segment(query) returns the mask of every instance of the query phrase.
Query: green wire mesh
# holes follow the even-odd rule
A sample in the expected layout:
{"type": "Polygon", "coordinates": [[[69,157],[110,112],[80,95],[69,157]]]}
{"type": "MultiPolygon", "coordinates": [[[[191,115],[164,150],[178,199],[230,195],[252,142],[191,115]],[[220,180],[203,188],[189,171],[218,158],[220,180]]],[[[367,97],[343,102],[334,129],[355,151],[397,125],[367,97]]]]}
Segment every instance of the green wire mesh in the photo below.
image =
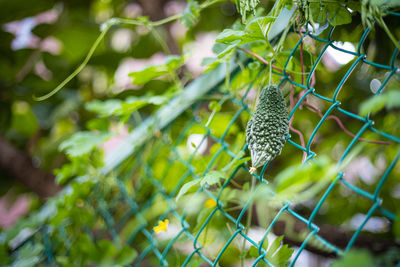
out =
{"type": "MultiPolygon", "coordinates": [[[[292,256],[289,266],[293,266],[309,242],[319,242],[326,250],[340,255],[349,251],[372,215],[377,211],[392,221],[397,217],[391,211],[384,208],[380,193],[383,186],[399,159],[400,153],[395,156],[384,172],[373,192],[357,187],[345,179],[345,172],[340,172],[323,193],[308,217],[299,213],[288,200],[275,213],[260,242],[251,237],[246,228],[245,218],[250,211],[252,201],[251,196],[240,211],[233,211],[219,200],[227,187],[234,186],[235,176],[247,177],[248,181],[252,180],[248,164],[239,165],[226,180],[218,191],[203,186],[193,195],[202,195],[203,199],[210,198],[215,200],[217,205],[209,210],[201,223],[194,229],[195,222],[190,217],[190,209],[180,207],[175,200],[177,193],[185,182],[204,177],[221,158],[233,160],[241,151],[248,153],[246,146],[238,148],[235,142],[235,131],[231,130],[244,122],[251,112],[245,101],[252,87],[251,83],[241,96],[218,87],[187,110],[132,154],[116,169],[112,171],[110,184],[114,184],[114,193],[112,198],[104,197],[104,189],[97,185],[90,196],[97,204],[94,209],[102,223],[96,229],[82,228],[96,242],[106,238],[132,246],[139,252],[138,256],[130,266],[159,266],[176,265],[189,266],[203,262],[204,266],[223,266],[222,259],[226,251],[236,242],[245,243],[246,247],[253,246],[258,249],[258,257],[253,259],[252,267],[261,262],[274,266],[266,257],[267,252],[263,247],[263,243],[277,222],[284,216],[289,216],[307,226],[309,232],[303,239],[299,248],[292,256]],[[335,188],[341,185],[347,187],[352,193],[371,200],[371,207],[344,249],[328,241],[318,233],[320,229],[315,222],[321,208],[335,188]],[[228,105],[237,111],[226,122],[226,131],[217,134],[203,122],[200,116],[210,99],[218,95],[221,104],[228,105]],[[183,155],[182,149],[194,128],[204,134],[200,143],[190,155],[183,155]],[[152,230],[158,221],[168,219],[172,222],[169,227],[174,227],[173,235],[161,240],[152,230]],[[207,156],[197,156],[200,145],[207,140],[214,145],[213,151],[207,156]],[[224,230],[217,233],[207,233],[209,224],[225,222],[224,230]],[[216,245],[205,242],[206,236],[222,235],[225,241],[216,245]],[[162,167],[160,162],[168,158],[168,164],[162,167]]],[[[400,142],[400,138],[374,127],[374,123],[368,116],[362,117],[342,107],[339,100],[340,92],[348,78],[359,65],[365,64],[388,72],[377,93],[378,95],[399,70],[395,63],[399,50],[394,48],[389,65],[380,64],[369,61],[366,54],[362,52],[362,46],[370,33],[369,27],[365,30],[354,52],[335,46],[332,36],[335,28],[331,26],[325,39],[317,36],[310,31],[304,32],[288,57],[282,73],[273,73],[281,76],[281,82],[288,82],[302,92],[302,96],[290,111],[289,118],[294,117],[307,96],[311,95],[327,103],[329,107],[318,122],[304,146],[298,144],[292,136],[288,135],[288,142],[285,147],[292,146],[301,154],[306,153],[305,162],[313,160],[318,155],[310,149],[319,130],[334,112],[360,122],[361,126],[340,157],[338,164],[342,162],[359,141],[364,133],[371,132],[391,142],[391,146],[397,146],[400,142]],[[312,76],[328,46],[356,58],[340,81],[336,88],[327,90],[312,87],[312,76]],[[324,46],[303,84],[294,81],[287,70],[289,63],[305,38],[311,38],[324,46]],[[323,95],[320,91],[329,92],[330,96],[323,95]]],[[[62,244],[53,243],[44,225],[39,233],[45,249],[47,263],[54,263],[56,247],[61,245],[68,249],[74,245],[64,227],[57,230],[66,242],[62,244]]],[[[264,176],[270,166],[268,162],[258,174],[253,174],[258,183],[268,183],[264,176]]],[[[396,13],[391,13],[392,16],[400,16],[396,13]]],[[[241,260],[238,254],[237,261],[241,260]]]]}

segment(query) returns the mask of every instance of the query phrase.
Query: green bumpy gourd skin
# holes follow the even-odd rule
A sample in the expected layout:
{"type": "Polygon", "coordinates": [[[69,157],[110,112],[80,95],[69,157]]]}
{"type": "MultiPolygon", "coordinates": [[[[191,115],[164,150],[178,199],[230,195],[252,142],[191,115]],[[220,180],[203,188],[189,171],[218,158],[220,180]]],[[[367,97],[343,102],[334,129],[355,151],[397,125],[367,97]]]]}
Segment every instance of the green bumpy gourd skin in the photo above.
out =
{"type": "Polygon", "coordinates": [[[286,105],[284,98],[278,86],[274,85],[270,85],[262,89],[256,109],[253,115],[247,124],[246,133],[246,138],[251,155],[253,169],[262,166],[280,154],[282,148],[286,141],[286,138],[289,132],[289,123],[286,105]]]}

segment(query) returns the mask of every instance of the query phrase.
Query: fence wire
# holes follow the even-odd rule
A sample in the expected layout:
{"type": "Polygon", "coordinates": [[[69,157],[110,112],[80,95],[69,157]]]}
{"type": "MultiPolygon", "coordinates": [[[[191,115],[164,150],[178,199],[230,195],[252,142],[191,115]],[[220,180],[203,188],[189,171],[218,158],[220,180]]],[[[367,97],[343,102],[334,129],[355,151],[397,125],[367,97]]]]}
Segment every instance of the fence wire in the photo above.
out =
{"type": "MultiPolygon", "coordinates": [[[[352,247],[368,221],[375,213],[379,213],[392,221],[396,218],[394,212],[384,208],[380,193],[383,186],[399,159],[400,153],[394,156],[381,177],[373,192],[363,189],[346,180],[344,172],[340,172],[323,193],[307,215],[299,213],[291,202],[286,202],[271,215],[269,226],[262,229],[263,233],[262,238],[257,240],[250,234],[249,229],[255,225],[251,218],[248,226],[252,205],[252,197],[238,210],[220,200],[225,188],[236,186],[237,181],[251,181],[253,175],[257,184],[268,183],[265,175],[271,166],[267,163],[258,174],[250,174],[247,162],[238,166],[217,190],[206,186],[201,187],[191,196],[201,195],[202,203],[207,199],[214,199],[217,205],[208,208],[201,220],[196,221],[191,214],[191,204],[186,208],[175,201],[177,193],[186,182],[202,178],[213,169],[222,158],[224,162],[232,160],[242,151],[246,153],[248,147],[237,147],[236,142],[238,129],[251,113],[248,98],[253,84],[249,84],[242,95],[223,90],[223,86],[217,88],[193,105],[166,127],[155,132],[154,137],[139,148],[116,169],[112,171],[112,183],[116,184],[114,197],[108,198],[104,196],[104,189],[99,186],[89,195],[96,201],[97,205],[93,207],[101,223],[94,230],[87,227],[83,229],[96,242],[103,239],[111,239],[134,247],[139,253],[130,266],[198,266],[224,266],[224,253],[241,243],[247,249],[253,245],[257,250],[259,255],[251,260],[251,267],[263,262],[270,266],[275,266],[266,258],[267,252],[263,247],[263,242],[272,231],[277,222],[284,217],[290,217],[308,227],[308,232],[302,239],[300,245],[291,258],[289,266],[293,266],[310,242],[317,243],[330,253],[341,254],[348,252],[352,247]],[[364,218],[344,248],[326,240],[320,233],[320,229],[316,220],[322,207],[333,191],[340,186],[348,188],[351,192],[371,201],[371,205],[364,218]],[[210,100],[217,97],[235,113],[225,116],[226,130],[217,132],[203,120],[201,116],[210,100]],[[189,155],[187,151],[187,138],[195,132],[201,133],[201,141],[189,155]],[[152,230],[158,221],[163,221],[169,219],[168,232],[158,235],[152,230]],[[214,223],[223,224],[222,230],[217,232],[209,227],[214,223]],[[199,150],[205,143],[205,152],[199,150]]],[[[396,64],[399,50],[394,48],[389,64],[376,63],[369,60],[362,47],[371,32],[369,28],[365,29],[354,52],[336,46],[333,37],[335,27],[325,30],[327,37],[323,38],[310,31],[303,32],[300,39],[290,52],[282,73],[274,72],[282,81],[292,85],[301,96],[289,112],[289,119],[293,119],[308,97],[312,96],[329,105],[303,146],[295,137],[295,133],[291,132],[284,150],[290,145],[300,157],[305,153],[305,162],[310,161],[319,156],[311,149],[319,131],[333,113],[357,121],[362,125],[342,153],[337,163],[340,164],[366,133],[372,133],[396,146],[400,143],[400,138],[376,128],[372,119],[368,116],[363,117],[355,113],[353,107],[340,105],[340,93],[349,77],[361,65],[368,65],[376,69],[388,72],[376,94],[379,94],[392,78],[400,73],[396,64]],[[316,71],[324,54],[329,47],[355,57],[352,63],[335,88],[331,89],[314,86],[312,75],[316,71]],[[288,67],[295,53],[299,53],[300,47],[305,38],[311,38],[315,43],[323,46],[317,59],[313,64],[303,84],[296,82],[290,74],[288,67]]],[[[36,235],[40,235],[45,248],[45,263],[54,263],[58,246],[72,247],[75,240],[69,240],[67,229],[58,229],[58,233],[65,235],[65,244],[54,244],[45,226],[36,235]]],[[[390,16],[400,16],[393,12],[390,16]]],[[[236,255],[239,263],[241,255],[236,255]]],[[[284,164],[285,160],[280,160],[280,164],[284,164]]]]}

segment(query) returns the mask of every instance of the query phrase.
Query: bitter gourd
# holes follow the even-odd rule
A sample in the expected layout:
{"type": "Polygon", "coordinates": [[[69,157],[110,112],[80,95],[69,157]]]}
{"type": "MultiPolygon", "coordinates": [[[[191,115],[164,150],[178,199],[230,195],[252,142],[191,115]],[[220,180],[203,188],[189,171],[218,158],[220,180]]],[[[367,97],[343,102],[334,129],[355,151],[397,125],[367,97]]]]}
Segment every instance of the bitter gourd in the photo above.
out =
{"type": "Polygon", "coordinates": [[[277,85],[271,85],[263,88],[260,94],[256,109],[253,115],[247,124],[246,133],[246,138],[251,155],[252,165],[250,172],[254,172],[258,168],[274,158],[280,153],[282,148],[286,141],[286,138],[289,132],[289,124],[286,104],[283,96],[277,85]]]}

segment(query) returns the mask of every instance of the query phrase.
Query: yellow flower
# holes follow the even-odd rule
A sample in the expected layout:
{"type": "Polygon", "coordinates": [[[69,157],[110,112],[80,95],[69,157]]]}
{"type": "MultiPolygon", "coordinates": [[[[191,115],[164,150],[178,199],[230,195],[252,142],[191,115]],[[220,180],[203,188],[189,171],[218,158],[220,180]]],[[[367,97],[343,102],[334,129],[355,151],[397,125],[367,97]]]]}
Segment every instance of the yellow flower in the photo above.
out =
{"type": "Polygon", "coordinates": [[[211,198],[210,198],[206,200],[204,204],[204,207],[208,208],[212,208],[217,206],[217,204],[216,200],[215,200],[211,198]]]}
{"type": "Polygon", "coordinates": [[[158,234],[163,231],[167,232],[167,227],[169,223],[169,221],[170,220],[166,219],[163,221],[158,221],[158,225],[154,227],[153,228],[154,232],[157,234],[158,234]]]}

